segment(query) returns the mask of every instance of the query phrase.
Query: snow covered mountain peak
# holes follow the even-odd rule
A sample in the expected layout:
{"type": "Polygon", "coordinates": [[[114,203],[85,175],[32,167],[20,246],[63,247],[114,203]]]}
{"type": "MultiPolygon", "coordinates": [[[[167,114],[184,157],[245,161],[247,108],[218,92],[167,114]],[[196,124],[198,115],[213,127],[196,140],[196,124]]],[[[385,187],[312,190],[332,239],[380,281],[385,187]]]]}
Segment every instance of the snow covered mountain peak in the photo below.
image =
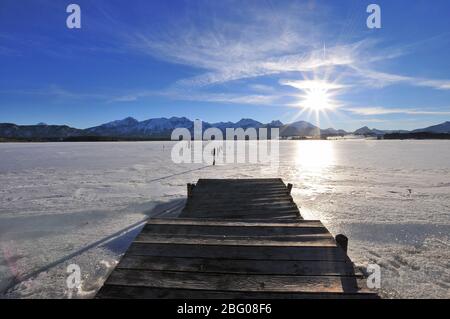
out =
{"type": "Polygon", "coordinates": [[[117,120],[106,123],[102,125],[101,126],[113,128],[114,127],[128,126],[135,125],[138,123],[139,123],[135,118],[131,117],[127,117],[121,120],[117,120]]]}

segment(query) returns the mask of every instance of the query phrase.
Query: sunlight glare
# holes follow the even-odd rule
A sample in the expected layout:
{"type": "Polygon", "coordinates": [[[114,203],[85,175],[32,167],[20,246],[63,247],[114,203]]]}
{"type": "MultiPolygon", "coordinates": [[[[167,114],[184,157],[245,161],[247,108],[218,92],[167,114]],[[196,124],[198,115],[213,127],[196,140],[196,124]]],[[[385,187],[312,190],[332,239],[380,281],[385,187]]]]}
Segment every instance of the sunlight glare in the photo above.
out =
{"type": "Polygon", "coordinates": [[[302,105],[309,110],[318,111],[324,110],[333,108],[332,107],[332,105],[328,91],[325,89],[315,88],[307,91],[302,102],[302,105]]]}
{"type": "Polygon", "coordinates": [[[297,166],[307,170],[317,171],[321,171],[329,166],[333,165],[335,158],[333,144],[328,141],[322,141],[318,140],[316,141],[309,141],[299,142],[297,148],[296,160],[297,166]]]}

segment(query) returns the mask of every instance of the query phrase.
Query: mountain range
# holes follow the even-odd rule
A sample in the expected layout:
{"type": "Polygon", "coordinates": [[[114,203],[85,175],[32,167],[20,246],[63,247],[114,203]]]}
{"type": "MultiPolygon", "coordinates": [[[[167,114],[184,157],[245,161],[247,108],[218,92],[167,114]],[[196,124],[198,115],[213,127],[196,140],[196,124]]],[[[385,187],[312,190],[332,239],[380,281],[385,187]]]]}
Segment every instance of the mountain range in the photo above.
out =
{"type": "MultiPolygon", "coordinates": [[[[44,139],[63,140],[68,138],[81,137],[103,137],[131,139],[169,139],[174,128],[186,128],[192,132],[194,126],[194,122],[186,117],[154,118],[142,121],[139,121],[131,117],[127,118],[110,122],[97,126],[85,129],[79,129],[63,125],[48,125],[44,123],[40,123],[36,125],[18,125],[10,123],[0,123],[0,138],[7,139],[18,139],[35,140],[44,139]]],[[[225,128],[279,128],[281,137],[285,138],[292,137],[319,136],[334,136],[350,134],[369,136],[378,136],[390,133],[415,133],[419,132],[442,133],[450,133],[450,122],[446,122],[441,124],[411,131],[398,130],[394,131],[379,130],[365,126],[353,132],[348,132],[332,128],[322,129],[306,121],[301,121],[285,124],[279,121],[274,121],[265,124],[251,119],[242,119],[237,122],[223,122],[213,123],[203,122],[202,127],[205,129],[212,127],[220,128],[225,134],[225,128]]]]}

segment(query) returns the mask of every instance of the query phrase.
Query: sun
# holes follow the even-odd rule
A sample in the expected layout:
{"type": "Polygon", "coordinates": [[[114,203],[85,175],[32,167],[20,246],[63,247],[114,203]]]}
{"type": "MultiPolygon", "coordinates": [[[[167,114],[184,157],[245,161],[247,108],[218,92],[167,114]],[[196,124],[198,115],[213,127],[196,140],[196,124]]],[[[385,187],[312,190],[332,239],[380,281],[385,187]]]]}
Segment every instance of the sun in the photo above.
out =
{"type": "Polygon", "coordinates": [[[327,111],[331,111],[337,108],[338,106],[335,96],[338,92],[344,88],[344,86],[334,82],[329,82],[325,80],[315,79],[311,80],[305,79],[307,80],[287,80],[282,82],[283,85],[287,85],[297,89],[302,92],[296,95],[297,101],[292,105],[305,111],[317,113],[326,113],[327,111]]]}
{"type": "Polygon", "coordinates": [[[315,111],[322,111],[334,108],[331,98],[331,96],[327,89],[321,88],[314,88],[306,90],[306,91],[301,102],[301,106],[308,110],[315,111]]]}

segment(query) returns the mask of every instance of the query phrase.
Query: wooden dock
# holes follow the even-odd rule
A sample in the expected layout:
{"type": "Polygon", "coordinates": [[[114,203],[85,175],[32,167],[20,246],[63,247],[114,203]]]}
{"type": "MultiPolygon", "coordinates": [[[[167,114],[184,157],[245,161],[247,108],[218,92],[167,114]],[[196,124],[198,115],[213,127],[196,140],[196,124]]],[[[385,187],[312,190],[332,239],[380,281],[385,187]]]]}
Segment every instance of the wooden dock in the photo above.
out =
{"type": "Polygon", "coordinates": [[[98,293],[96,298],[242,298],[378,298],[374,292],[364,288],[365,284],[362,274],[356,271],[345,250],[345,242],[338,245],[335,239],[320,221],[303,220],[290,194],[291,185],[286,186],[281,179],[242,179],[236,180],[200,179],[196,185],[188,184],[188,197],[186,205],[179,218],[149,220],[98,293]]]}

